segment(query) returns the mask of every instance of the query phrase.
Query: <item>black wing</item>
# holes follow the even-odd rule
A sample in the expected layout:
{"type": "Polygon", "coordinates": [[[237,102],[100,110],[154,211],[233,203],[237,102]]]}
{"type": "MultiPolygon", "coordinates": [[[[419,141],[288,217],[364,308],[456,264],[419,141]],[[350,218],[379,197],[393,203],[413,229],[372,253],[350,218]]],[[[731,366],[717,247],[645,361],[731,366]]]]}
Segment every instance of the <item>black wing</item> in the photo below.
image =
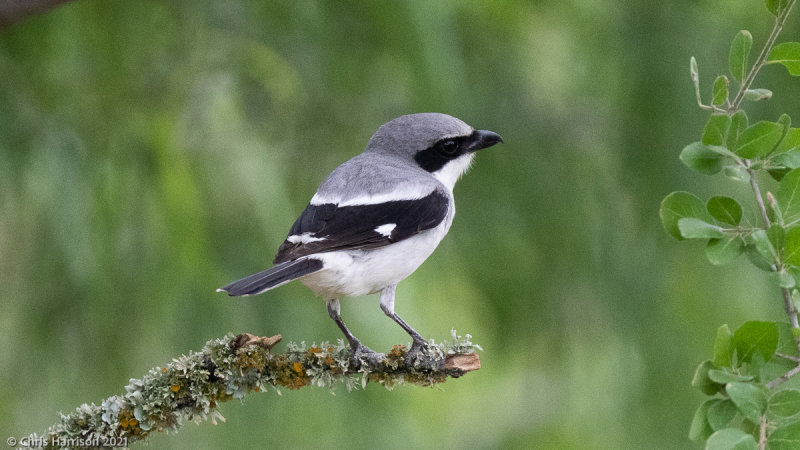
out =
{"type": "Polygon", "coordinates": [[[340,207],[334,204],[311,205],[310,203],[291,228],[288,238],[280,247],[274,260],[275,264],[296,259],[300,257],[316,253],[350,249],[382,247],[408,238],[422,231],[436,227],[446,217],[450,198],[442,191],[436,189],[424,198],[412,200],[401,200],[375,204],[340,207]]]}

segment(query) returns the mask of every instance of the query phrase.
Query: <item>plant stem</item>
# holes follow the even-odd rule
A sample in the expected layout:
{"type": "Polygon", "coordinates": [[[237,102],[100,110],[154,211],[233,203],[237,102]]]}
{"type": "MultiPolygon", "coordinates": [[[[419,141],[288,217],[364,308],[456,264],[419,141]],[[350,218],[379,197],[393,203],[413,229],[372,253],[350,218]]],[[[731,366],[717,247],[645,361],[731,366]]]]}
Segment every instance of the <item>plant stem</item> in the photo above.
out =
{"type": "MultiPolygon", "coordinates": [[[[790,290],[787,288],[782,288],[786,312],[790,319],[792,327],[796,329],[800,329],[800,325],[798,322],[798,310],[794,307],[790,290]]],[[[800,341],[798,341],[798,349],[800,352],[800,341]]]]}
{"type": "Polygon", "coordinates": [[[789,355],[784,354],[776,351],[775,355],[782,358],[799,363],[800,363],[800,357],[789,355]]]}
{"type": "MultiPolygon", "coordinates": [[[[728,114],[733,115],[738,111],[743,100],[745,93],[751,86],[760,70],[764,65],[772,49],[788,18],[790,12],[797,0],[790,0],[783,11],[776,17],[775,24],[757,58],[747,75],[742,81],[739,89],[734,99],[729,105],[728,114]]],[[[770,228],[771,224],[756,177],[748,159],[745,163],[745,167],[750,177],[750,184],[755,196],[758,207],[766,229],[770,228]]],[[[791,290],[787,288],[781,288],[784,303],[784,307],[793,329],[800,329],[800,323],[798,319],[798,312],[793,303],[791,290]]],[[[800,372],[800,362],[798,366],[788,372],[783,376],[769,382],[767,387],[774,387],[800,372]]],[[[795,336],[795,341],[800,355],[800,338],[795,336]]],[[[780,263],[773,266],[776,271],[781,269],[780,263]]],[[[765,431],[763,422],[761,432],[765,431]]],[[[760,441],[759,448],[764,448],[760,441]]]]}
{"type": "Polygon", "coordinates": [[[749,89],[761,68],[763,67],[770,52],[783,28],[791,10],[797,0],[790,0],[785,9],[776,17],[774,26],[753,66],[741,83],[739,90],[728,108],[728,115],[734,115],[738,110],[744,98],[745,91],[749,89]]]}
{"type": "Polygon", "coordinates": [[[749,160],[745,160],[745,167],[750,177],[750,184],[756,198],[760,213],[765,225],[765,229],[769,229],[771,225],[763,199],[760,190],[756,177],[755,172],[751,169],[749,160]]]}
{"type": "MultiPolygon", "coordinates": [[[[755,174],[750,165],[750,161],[746,159],[745,166],[750,176],[750,184],[756,199],[757,204],[766,229],[770,228],[771,224],[755,174]]],[[[800,323],[798,320],[798,312],[793,303],[791,290],[787,288],[781,288],[785,311],[790,320],[791,326],[795,329],[800,329],[800,323]]],[[[795,341],[798,349],[798,354],[800,354],[800,338],[795,337],[795,341]]],[[[776,272],[780,270],[780,265],[774,265],[773,267],[776,272]]],[[[771,383],[781,380],[785,381],[782,377],[770,382],[771,383]]],[[[795,369],[800,369],[800,365],[795,369]]]]}
{"type": "Polygon", "coordinates": [[[766,431],[767,427],[766,417],[764,414],[761,418],[759,428],[759,433],[758,450],[765,450],[767,441],[766,431]]]}
{"type": "Polygon", "coordinates": [[[780,377],[770,381],[765,386],[770,389],[788,380],[793,376],[800,373],[800,365],[790,370],[785,374],[780,377]]]}

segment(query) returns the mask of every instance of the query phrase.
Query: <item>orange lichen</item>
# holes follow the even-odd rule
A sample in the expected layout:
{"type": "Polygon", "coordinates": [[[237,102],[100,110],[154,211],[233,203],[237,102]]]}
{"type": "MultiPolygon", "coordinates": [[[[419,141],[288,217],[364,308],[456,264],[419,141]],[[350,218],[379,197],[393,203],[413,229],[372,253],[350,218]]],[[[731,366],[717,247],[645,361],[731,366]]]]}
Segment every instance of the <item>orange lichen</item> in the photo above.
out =
{"type": "Polygon", "coordinates": [[[310,380],[305,374],[304,365],[299,362],[290,362],[285,354],[281,354],[269,360],[269,370],[275,377],[274,384],[291,389],[298,389],[309,384],[310,380]]]}
{"type": "Polygon", "coordinates": [[[392,349],[388,354],[387,356],[394,357],[402,357],[405,355],[406,351],[406,346],[404,345],[394,345],[392,349]]]}
{"type": "Polygon", "coordinates": [[[119,427],[123,435],[144,436],[148,434],[138,427],[138,421],[133,415],[132,411],[128,410],[124,410],[119,413],[117,417],[119,421],[119,427]]]}

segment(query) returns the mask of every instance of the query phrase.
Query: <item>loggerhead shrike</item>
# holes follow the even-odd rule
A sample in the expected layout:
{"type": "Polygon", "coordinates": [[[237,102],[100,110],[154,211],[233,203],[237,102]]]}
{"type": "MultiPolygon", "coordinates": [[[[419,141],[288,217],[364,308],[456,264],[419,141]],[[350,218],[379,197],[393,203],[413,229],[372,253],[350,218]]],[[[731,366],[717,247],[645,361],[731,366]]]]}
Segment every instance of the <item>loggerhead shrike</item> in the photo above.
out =
{"type": "Polygon", "coordinates": [[[401,116],[381,126],[369,141],[365,151],[336,168],[322,183],[306,208],[291,228],[288,236],[279,248],[272,267],[217,289],[233,296],[256,295],[297,279],[327,301],[328,313],[347,338],[356,359],[361,354],[374,352],[363,345],[347,328],[341,318],[339,298],[343,296],[359,296],[380,292],[380,308],[412,337],[413,343],[407,357],[413,357],[424,345],[426,340],[397,314],[394,307],[396,286],[418,268],[431,254],[449,230],[455,213],[453,190],[456,181],[470,166],[476,151],[503,142],[498,134],[485,130],[476,130],[459,119],[441,113],[423,113],[401,116]]]}

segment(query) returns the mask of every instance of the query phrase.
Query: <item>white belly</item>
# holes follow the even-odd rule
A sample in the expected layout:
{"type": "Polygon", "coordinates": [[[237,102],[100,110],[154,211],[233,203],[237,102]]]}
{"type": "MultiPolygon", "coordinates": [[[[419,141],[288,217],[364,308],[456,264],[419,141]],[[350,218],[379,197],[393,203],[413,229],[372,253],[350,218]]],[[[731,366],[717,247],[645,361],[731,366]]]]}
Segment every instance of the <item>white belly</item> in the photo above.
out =
{"type": "Polygon", "coordinates": [[[455,211],[453,202],[451,200],[450,211],[445,219],[436,227],[399,242],[375,249],[338,251],[318,254],[313,257],[323,261],[325,268],[319,271],[300,278],[300,281],[317,294],[327,299],[338,298],[342,296],[359,296],[375,293],[408,277],[429,257],[449,230],[455,211]]]}

